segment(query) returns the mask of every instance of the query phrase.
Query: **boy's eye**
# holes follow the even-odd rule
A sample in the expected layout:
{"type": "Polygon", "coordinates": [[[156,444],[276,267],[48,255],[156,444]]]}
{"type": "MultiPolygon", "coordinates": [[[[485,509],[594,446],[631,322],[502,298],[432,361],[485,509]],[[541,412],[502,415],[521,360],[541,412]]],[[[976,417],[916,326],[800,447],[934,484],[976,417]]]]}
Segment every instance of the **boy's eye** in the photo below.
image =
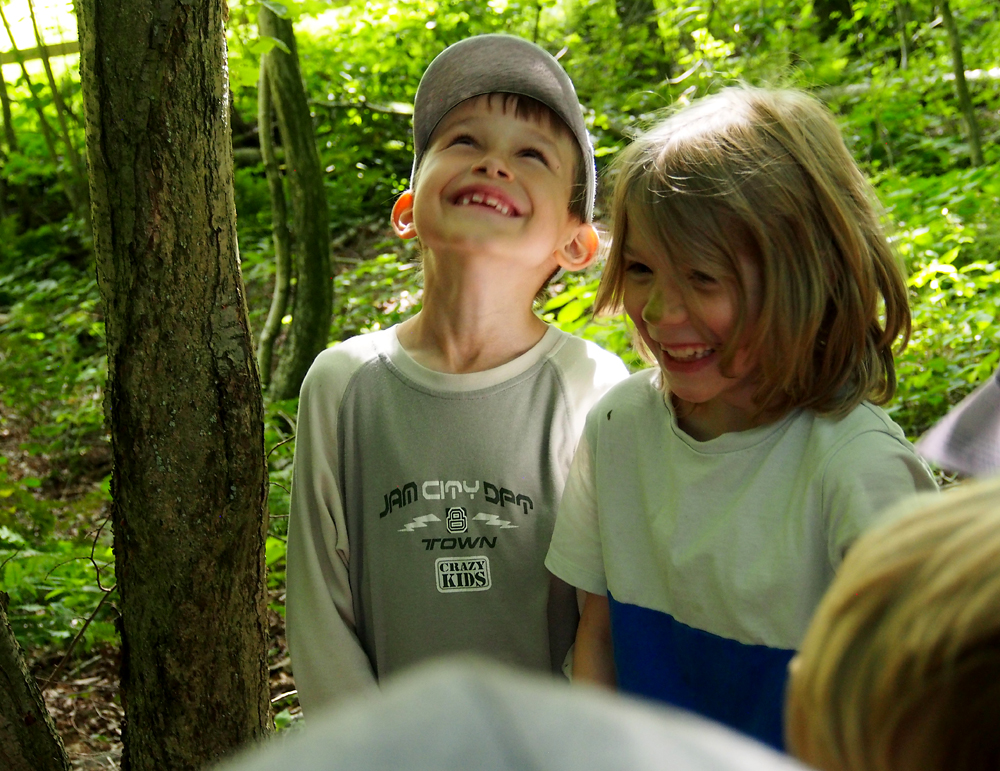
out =
{"type": "Polygon", "coordinates": [[[475,140],[470,134],[461,134],[455,136],[449,141],[448,146],[463,145],[475,145],[475,140]]]}
{"type": "Polygon", "coordinates": [[[537,160],[547,167],[549,166],[548,159],[544,153],[536,148],[529,147],[521,151],[522,156],[537,160]]]}

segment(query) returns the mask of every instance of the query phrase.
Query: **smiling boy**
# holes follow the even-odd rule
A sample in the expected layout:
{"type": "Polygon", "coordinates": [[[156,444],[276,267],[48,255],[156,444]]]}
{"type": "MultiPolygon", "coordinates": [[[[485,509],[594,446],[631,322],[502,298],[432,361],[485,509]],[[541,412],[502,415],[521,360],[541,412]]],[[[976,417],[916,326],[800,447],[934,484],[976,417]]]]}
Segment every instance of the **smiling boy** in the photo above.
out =
{"type": "Polygon", "coordinates": [[[541,48],[512,36],[486,35],[452,45],[431,64],[418,86],[414,114],[415,161],[410,190],[400,196],[392,210],[392,227],[401,238],[420,240],[424,275],[422,311],[396,327],[340,343],[318,356],[305,380],[300,399],[287,560],[287,631],[301,704],[308,713],[412,663],[448,652],[473,651],[539,671],[558,669],[577,623],[573,591],[553,583],[542,564],[568,468],[588,408],[627,372],[617,357],[545,324],[532,311],[534,297],[555,271],[583,269],[593,262],[598,243],[591,221],[595,184],[593,152],[572,84],[557,62],[541,48]]]}

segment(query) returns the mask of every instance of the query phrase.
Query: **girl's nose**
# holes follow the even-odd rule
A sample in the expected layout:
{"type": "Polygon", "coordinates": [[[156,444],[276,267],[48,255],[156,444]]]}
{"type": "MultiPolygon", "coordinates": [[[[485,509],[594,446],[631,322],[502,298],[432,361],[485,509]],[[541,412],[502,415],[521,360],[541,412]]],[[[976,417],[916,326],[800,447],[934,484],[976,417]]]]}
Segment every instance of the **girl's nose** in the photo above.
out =
{"type": "Polygon", "coordinates": [[[683,323],[687,317],[687,310],[683,295],[675,286],[665,286],[659,281],[650,291],[642,312],[642,318],[646,323],[654,325],[683,323]]]}

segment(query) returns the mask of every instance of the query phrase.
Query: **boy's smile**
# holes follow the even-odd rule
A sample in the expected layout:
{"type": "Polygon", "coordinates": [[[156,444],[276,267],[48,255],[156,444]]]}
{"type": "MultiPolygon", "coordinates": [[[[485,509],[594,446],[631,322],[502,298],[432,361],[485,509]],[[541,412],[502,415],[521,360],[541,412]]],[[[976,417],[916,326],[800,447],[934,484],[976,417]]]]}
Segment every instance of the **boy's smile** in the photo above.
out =
{"type": "Polygon", "coordinates": [[[552,254],[573,237],[580,223],[568,212],[577,153],[575,141],[569,133],[561,131],[547,120],[531,120],[517,117],[514,104],[505,105],[502,98],[477,97],[463,102],[448,113],[435,130],[419,171],[414,190],[413,223],[423,245],[437,255],[450,252],[490,253],[530,260],[531,265],[547,263],[552,254]]]}

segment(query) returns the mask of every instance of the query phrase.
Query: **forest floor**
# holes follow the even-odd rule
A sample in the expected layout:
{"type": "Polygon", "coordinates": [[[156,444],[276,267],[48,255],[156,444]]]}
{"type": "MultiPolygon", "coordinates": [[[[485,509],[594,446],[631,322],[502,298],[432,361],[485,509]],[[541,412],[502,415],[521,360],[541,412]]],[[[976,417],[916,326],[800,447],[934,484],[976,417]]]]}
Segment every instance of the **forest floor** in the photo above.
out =
{"type": "MultiPolygon", "coordinates": [[[[84,652],[72,650],[67,657],[68,640],[63,647],[25,651],[28,666],[42,690],[46,704],[65,746],[73,769],[90,771],[119,769],[122,749],[121,731],[124,714],[120,701],[118,677],[119,651],[116,646],[105,644],[84,652]]],[[[73,505],[93,495],[110,469],[110,450],[105,440],[99,438],[79,451],[81,460],[71,476],[64,475],[57,459],[27,452],[22,446],[29,436],[30,424],[16,416],[4,413],[0,404],[0,455],[7,458],[6,470],[13,481],[30,475],[47,481],[34,492],[53,506],[59,537],[107,539],[107,503],[94,508],[73,505]]],[[[294,721],[300,714],[285,638],[284,621],[281,615],[268,609],[270,692],[276,713],[287,709],[286,717],[294,721]]],[[[283,590],[275,590],[269,598],[271,604],[284,603],[283,590]]]]}

